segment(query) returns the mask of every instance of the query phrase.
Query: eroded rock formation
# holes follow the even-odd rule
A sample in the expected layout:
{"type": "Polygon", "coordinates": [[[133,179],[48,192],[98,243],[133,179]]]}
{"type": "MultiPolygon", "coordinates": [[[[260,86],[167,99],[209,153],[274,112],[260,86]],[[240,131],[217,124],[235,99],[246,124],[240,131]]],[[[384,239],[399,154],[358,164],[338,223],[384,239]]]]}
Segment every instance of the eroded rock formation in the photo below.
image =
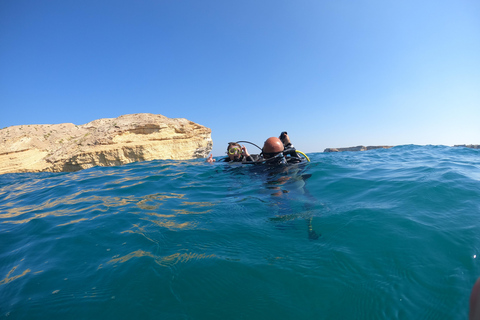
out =
{"type": "Polygon", "coordinates": [[[171,119],[161,115],[149,114],[132,114],[108,119],[99,119],[80,126],[69,123],[49,125],[25,125],[8,127],[0,130],[0,174],[19,172],[70,172],[90,168],[94,166],[111,166],[140,161],[163,159],[171,159],[180,160],[206,157],[212,148],[211,129],[182,118],[171,119]]]}

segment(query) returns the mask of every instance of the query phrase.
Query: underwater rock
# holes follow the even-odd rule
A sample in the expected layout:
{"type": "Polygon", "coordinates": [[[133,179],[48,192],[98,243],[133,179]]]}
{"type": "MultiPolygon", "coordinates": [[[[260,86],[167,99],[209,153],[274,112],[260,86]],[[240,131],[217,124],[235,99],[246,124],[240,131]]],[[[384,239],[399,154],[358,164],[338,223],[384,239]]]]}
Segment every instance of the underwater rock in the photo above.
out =
{"type": "Polygon", "coordinates": [[[25,125],[8,127],[0,130],[0,174],[20,172],[71,172],[98,166],[114,166],[139,161],[163,159],[181,160],[206,157],[212,149],[211,129],[183,118],[172,119],[161,115],[141,113],[137,114],[124,115],[117,118],[99,119],[80,126],[69,123],[49,125],[25,125]]]}

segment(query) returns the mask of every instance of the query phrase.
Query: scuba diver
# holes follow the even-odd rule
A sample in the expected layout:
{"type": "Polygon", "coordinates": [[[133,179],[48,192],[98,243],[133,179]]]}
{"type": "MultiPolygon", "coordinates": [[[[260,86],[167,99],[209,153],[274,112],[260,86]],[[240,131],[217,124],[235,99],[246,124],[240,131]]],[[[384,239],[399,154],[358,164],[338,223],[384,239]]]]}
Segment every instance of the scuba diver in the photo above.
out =
{"type": "MultiPolygon", "coordinates": [[[[247,150],[248,149],[244,146],[240,146],[240,144],[235,142],[229,142],[227,148],[227,152],[226,152],[228,156],[218,161],[225,162],[252,162],[258,159],[258,155],[250,155],[247,150]]],[[[214,159],[212,153],[206,161],[210,163],[217,161],[214,159]]]]}
{"type": "MultiPolygon", "coordinates": [[[[282,175],[282,171],[289,168],[283,166],[279,167],[278,165],[286,165],[304,162],[305,160],[310,161],[306,155],[296,150],[291,143],[289,138],[287,132],[282,132],[279,138],[271,137],[266,140],[262,149],[262,160],[256,161],[267,165],[271,168],[272,164],[274,171],[267,179],[267,188],[275,191],[271,196],[281,197],[290,192],[290,187],[281,187],[290,184],[294,184],[301,181],[305,182],[311,175],[306,175],[297,173],[295,174],[282,175]],[[304,159],[300,158],[299,152],[306,158],[304,159]]],[[[307,223],[308,238],[311,240],[317,240],[321,235],[316,233],[312,225],[312,216],[304,216],[307,223]]],[[[282,214],[274,218],[270,218],[271,221],[286,221],[291,219],[295,219],[301,216],[298,214],[282,214]]],[[[279,200],[276,204],[280,207],[287,206],[287,212],[289,211],[288,202],[283,202],[279,200]]],[[[315,200],[303,186],[302,189],[306,197],[315,200]]],[[[304,203],[307,210],[311,205],[309,201],[304,203]]]]}
{"type": "Polygon", "coordinates": [[[287,162],[284,153],[285,148],[282,142],[279,138],[273,137],[269,137],[264,143],[261,154],[262,157],[262,161],[258,161],[265,164],[287,164],[287,162]]]}
{"type": "Polygon", "coordinates": [[[282,142],[284,146],[284,154],[289,155],[294,158],[300,158],[299,154],[291,142],[287,132],[285,131],[284,131],[280,134],[279,138],[282,142]]]}
{"type": "MultiPolygon", "coordinates": [[[[299,164],[311,161],[303,152],[296,150],[292,144],[286,130],[277,137],[271,137],[266,140],[262,148],[252,142],[246,141],[229,142],[227,148],[227,153],[228,157],[218,160],[220,162],[226,162],[244,164],[252,164],[255,166],[246,166],[251,170],[252,176],[262,179],[267,191],[272,192],[271,204],[280,210],[279,215],[269,219],[275,223],[281,223],[299,218],[304,218],[307,223],[308,239],[313,240],[317,239],[321,236],[314,231],[312,224],[312,217],[310,213],[316,200],[308,191],[305,187],[305,181],[312,175],[306,174],[302,174],[304,168],[296,166],[289,166],[292,164],[299,164]],[[290,191],[295,194],[299,193],[306,199],[304,212],[300,214],[292,213],[291,205],[288,199],[290,191]],[[261,154],[249,154],[245,146],[239,143],[249,143],[261,150],[261,154]]],[[[212,163],[216,161],[211,154],[206,161],[212,163]]]]}
{"type": "Polygon", "coordinates": [[[280,134],[279,138],[273,137],[268,138],[265,142],[263,147],[261,155],[263,159],[262,163],[267,164],[291,164],[298,163],[306,161],[304,160],[310,161],[308,157],[302,152],[296,150],[290,141],[290,139],[286,131],[285,131],[280,134]],[[301,158],[298,154],[302,154],[306,159],[301,158]]]}
{"type": "Polygon", "coordinates": [[[285,148],[293,148],[293,144],[291,142],[287,132],[286,131],[282,131],[279,137],[279,138],[282,142],[285,148]]]}
{"type": "MultiPolygon", "coordinates": [[[[259,164],[276,165],[300,163],[306,161],[310,161],[308,157],[303,153],[294,148],[286,131],[285,131],[280,134],[279,138],[273,137],[268,138],[265,142],[263,148],[261,148],[252,142],[246,141],[229,142],[227,148],[227,154],[229,156],[218,161],[225,162],[240,162],[244,164],[259,164]],[[261,152],[258,156],[257,154],[250,155],[244,145],[240,146],[239,142],[249,143],[255,146],[261,150],[261,152]],[[299,154],[303,155],[305,158],[300,158],[299,154]]],[[[211,153],[206,161],[212,163],[216,161],[211,153]]]]}
{"type": "Polygon", "coordinates": [[[268,164],[286,164],[299,163],[303,161],[298,155],[295,148],[290,144],[291,147],[285,148],[284,144],[280,138],[271,137],[266,140],[262,149],[263,163],[268,164]]]}

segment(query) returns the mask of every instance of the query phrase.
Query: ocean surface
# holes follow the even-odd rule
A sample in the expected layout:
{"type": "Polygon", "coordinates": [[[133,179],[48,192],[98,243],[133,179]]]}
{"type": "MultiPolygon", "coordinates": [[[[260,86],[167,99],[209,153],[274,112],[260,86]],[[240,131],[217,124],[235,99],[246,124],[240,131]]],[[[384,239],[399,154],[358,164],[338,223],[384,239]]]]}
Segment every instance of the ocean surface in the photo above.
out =
{"type": "Polygon", "coordinates": [[[470,291],[480,272],[480,149],[406,145],[387,149],[356,152],[308,154],[311,163],[280,169],[225,163],[208,164],[204,160],[140,162],[118,167],[98,167],[74,173],[42,173],[0,175],[0,319],[467,319],[470,291]]]}

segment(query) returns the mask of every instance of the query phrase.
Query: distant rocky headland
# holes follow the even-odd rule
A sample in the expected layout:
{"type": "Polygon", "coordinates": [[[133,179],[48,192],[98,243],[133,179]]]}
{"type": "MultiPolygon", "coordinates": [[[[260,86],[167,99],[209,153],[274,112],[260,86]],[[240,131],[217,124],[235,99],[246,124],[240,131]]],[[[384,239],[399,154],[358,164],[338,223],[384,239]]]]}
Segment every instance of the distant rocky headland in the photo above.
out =
{"type": "Polygon", "coordinates": [[[180,160],[196,158],[204,158],[212,151],[211,129],[182,118],[171,119],[161,115],[141,113],[121,116],[117,118],[99,119],[83,125],[75,125],[70,123],[46,125],[25,125],[8,127],[0,130],[0,174],[20,172],[71,172],[98,166],[114,166],[139,161],[162,159],[171,159],[180,160]]]}
{"type": "Polygon", "coordinates": [[[480,145],[475,145],[469,144],[471,145],[456,145],[453,147],[464,147],[476,149],[480,149],[480,145]]]}
{"type": "Polygon", "coordinates": [[[326,152],[335,152],[354,151],[364,151],[376,149],[387,149],[392,147],[394,146],[356,146],[356,147],[336,148],[327,148],[323,151],[326,152]]]}
{"type": "MultiPolygon", "coordinates": [[[[394,147],[392,146],[356,146],[356,147],[336,148],[327,148],[323,151],[326,152],[335,152],[354,151],[364,151],[376,149],[386,149],[394,147]]],[[[453,147],[464,147],[476,149],[480,149],[480,145],[475,145],[469,144],[471,145],[456,145],[453,147]]]]}

